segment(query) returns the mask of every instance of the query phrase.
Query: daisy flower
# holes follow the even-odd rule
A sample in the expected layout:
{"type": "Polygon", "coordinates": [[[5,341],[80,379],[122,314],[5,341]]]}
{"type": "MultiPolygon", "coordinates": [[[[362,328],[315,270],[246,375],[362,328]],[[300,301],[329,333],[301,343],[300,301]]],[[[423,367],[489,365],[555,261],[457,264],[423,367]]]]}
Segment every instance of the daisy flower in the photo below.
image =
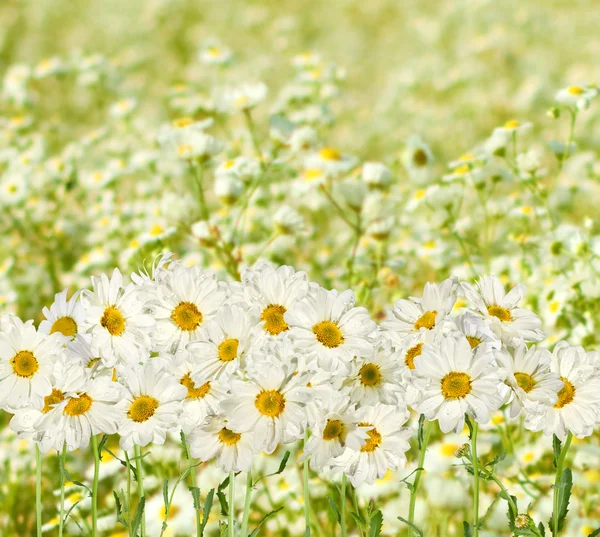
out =
{"type": "Polygon", "coordinates": [[[489,352],[484,348],[479,346],[473,349],[465,338],[449,336],[435,343],[424,344],[421,357],[415,363],[422,394],[421,400],[413,406],[417,412],[424,415],[429,420],[438,419],[441,431],[445,433],[453,430],[458,433],[464,426],[466,412],[479,423],[488,423],[491,413],[502,406],[503,399],[500,392],[503,378],[501,372],[493,362],[489,352]]]}
{"type": "Polygon", "coordinates": [[[429,283],[425,285],[422,298],[401,299],[396,302],[389,318],[381,324],[383,335],[391,340],[394,345],[398,345],[407,334],[433,329],[436,325],[450,314],[456,301],[457,295],[458,282],[456,278],[449,278],[438,284],[429,283]]]}
{"type": "Polygon", "coordinates": [[[290,335],[296,348],[309,359],[314,358],[319,366],[329,371],[348,371],[351,360],[356,356],[367,356],[373,352],[373,341],[377,327],[364,307],[355,307],[355,296],[353,291],[347,290],[341,293],[335,290],[329,290],[313,285],[305,299],[296,303],[293,309],[285,314],[285,320],[291,328],[290,335]]]}
{"type": "Polygon", "coordinates": [[[512,401],[510,408],[510,415],[513,419],[519,414],[523,406],[527,407],[528,412],[535,412],[539,404],[544,407],[554,405],[558,399],[557,395],[564,385],[558,374],[550,371],[550,353],[545,349],[538,348],[534,345],[529,348],[523,343],[513,348],[503,348],[494,355],[498,364],[504,371],[506,375],[505,383],[511,388],[510,394],[512,401]]]}
{"type": "Polygon", "coordinates": [[[397,470],[405,465],[406,461],[405,452],[410,449],[409,439],[413,433],[412,429],[403,426],[406,422],[409,415],[406,407],[379,404],[363,407],[356,412],[359,420],[358,427],[363,428],[368,428],[366,442],[358,450],[348,449],[333,461],[334,470],[341,471],[348,476],[353,486],[357,487],[363,483],[372,484],[385,476],[388,470],[397,470]]]}
{"type": "Polygon", "coordinates": [[[125,388],[124,396],[117,406],[119,412],[118,431],[121,448],[129,451],[134,445],[145,446],[151,442],[160,445],[164,444],[167,432],[175,432],[180,429],[179,418],[182,412],[182,402],[187,393],[186,388],[172,375],[163,369],[159,369],[155,363],[148,361],[144,366],[137,364],[131,367],[125,368],[119,373],[119,380],[125,388]]]}
{"type": "Polygon", "coordinates": [[[500,349],[501,343],[492,331],[488,322],[480,317],[469,312],[448,319],[443,328],[443,332],[453,332],[463,335],[473,349],[482,344],[488,349],[500,349]]]}
{"type": "Polygon", "coordinates": [[[343,454],[347,446],[357,451],[363,446],[369,437],[367,432],[369,427],[358,427],[359,418],[354,405],[347,396],[335,392],[329,399],[323,402],[318,411],[316,418],[310,425],[312,433],[304,446],[304,453],[300,461],[310,458],[310,464],[312,468],[319,470],[332,463],[335,458],[343,454]]]}
{"type": "Polygon", "coordinates": [[[569,431],[578,438],[583,438],[592,434],[593,428],[599,424],[600,386],[600,371],[597,353],[593,352],[587,352],[580,346],[570,346],[565,342],[561,341],[555,346],[550,363],[550,370],[559,376],[564,385],[558,393],[558,401],[552,406],[548,406],[545,412],[539,416],[531,417],[526,424],[528,428],[533,431],[543,430],[545,435],[555,434],[559,439],[564,441],[569,431]]]}
{"type": "Polygon", "coordinates": [[[571,85],[558,91],[555,96],[555,100],[560,103],[568,105],[575,106],[579,109],[584,109],[588,107],[590,101],[598,95],[598,89],[594,87],[583,84],[582,85],[574,84],[576,85],[571,85]]]}
{"type": "Polygon", "coordinates": [[[252,431],[239,432],[230,425],[224,417],[214,415],[208,417],[202,425],[194,430],[188,437],[191,455],[202,461],[209,461],[216,457],[216,465],[226,473],[233,471],[238,472],[249,472],[251,468],[254,454],[258,452],[255,447],[252,431]]]}
{"type": "Polygon", "coordinates": [[[67,296],[68,290],[66,289],[55,295],[55,299],[50,308],[44,307],[42,311],[45,319],[40,322],[39,331],[44,333],[51,334],[58,332],[67,338],[72,339],[80,330],[84,323],[86,315],[83,306],[79,300],[79,292],[77,292],[67,301],[67,296]]]}
{"type": "Polygon", "coordinates": [[[482,276],[475,287],[466,282],[461,284],[466,296],[474,309],[474,313],[478,314],[491,323],[491,329],[504,343],[511,344],[515,338],[520,339],[526,342],[539,341],[545,337],[545,333],[541,329],[541,320],[531,311],[517,307],[525,295],[525,286],[521,284],[516,285],[507,294],[504,287],[498,278],[494,276],[482,276]]]}
{"type": "Polygon", "coordinates": [[[2,329],[0,333],[0,408],[10,411],[28,405],[39,408],[43,406],[44,397],[52,392],[51,379],[54,363],[62,352],[64,339],[61,334],[48,335],[36,330],[32,321],[22,322],[18,317],[3,318],[2,329]]]}
{"type": "Polygon", "coordinates": [[[153,335],[158,349],[173,353],[184,348],[190,341],[194,341],[204,338],[204,328],[207,321],[215,317],[218,309],[226,298],[226,293],[219,285],[213,272],[204,270],[198,266],[188,267],[177,265],[168,271],[168,275],[156,286],[156,296],[151,309],[153,315],[156,320],[156,329],[153,335]]]}
{"type": "Polygon", "coordinates": [[[119,270],[115,269],[110,280],[105,274],[99,277],[92,276],[93,291],[86,290],[82,291],[82,298],[86,312],[86,333],[90,334],[92,339],[91,345],[95,352],[106,360],[107,365],[112,366],[118,361],[124,363],[137,361],[144,357],[151,344],[148,332],[155,324],[154,317],[145,313],[147,297],[143,290],[134,285],[123,286],[122,276],[119,270]]]}
{"type": "Polygon", "coordinates": [[[241,432],[253,431],[256,450],[263,450],[268,454],[273,453],[280,442],[289,443],[302,437],[306,424],[306,417],[304,409],[309,397],[306,375],[295,371],[289,373],[285,365],[266,362],[258,365],[250,372],[246,381],[234,378],[231,382],[232,397],[224,401],[221,406],[233,430],[241,432]]]}

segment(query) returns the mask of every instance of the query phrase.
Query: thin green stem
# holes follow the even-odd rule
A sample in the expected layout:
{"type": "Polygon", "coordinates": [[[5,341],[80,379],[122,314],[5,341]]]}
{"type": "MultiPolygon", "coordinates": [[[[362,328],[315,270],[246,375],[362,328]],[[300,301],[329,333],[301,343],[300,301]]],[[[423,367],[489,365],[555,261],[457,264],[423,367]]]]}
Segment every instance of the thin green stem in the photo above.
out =
{"type": "Polygon", "coordinates": [[[241,537],[247,537],[248,533],[248,525],[252,494],[252,473],[250,470],[247,474],[247,478],[245,498],[243,517],[242,522],[241,537]]]}
{"type": "Polygon", "coordinates": [[[479,463],[477,455],[477,443],[478,423],[474,421],[471,439],[471,446],[473,469],[473,533],[474,537],[478,537],[479,533],[479,463]]]}
{"type": "Polygon", "coordinates": [[[127,514],[128,530],[131,537],[131,524],[132,520],[131,515],[131,477],[132,469],[128,453],[125,450],[125,456],[127,467],[127,514]]]}
{"type": "Polygon", "coordinates": [[[234,492],[235,474],[232,470],[229,475],[229,481],[228,485],[229,499],[228,522],[228,529],[229,537],[235,537],[234,521],[235,517],[234,500],[234,492]]]}
{"type": "Polygon", "coordinates": [[[59,455],[60,487],[59,519],[58,533],[58,537],[62,537],[64,528],[64,515],[65,493],[65,474],[66,452],[66,444],[63,444],[63,447],[59,455]]]}
{"type": "Polygon", "coordinates": [[[42,466],[42,460],[40,451],[37,443],[35,447],[36,455],[36,515],[37,537],[42,537],[42,515],[41,492],[42,466]]]}
{"type": "Polygon", "coordinates": [[[346,537],[347,533],[346,524],[346,488],[347,480],[346,475],[344,472],[342,475],[342,480],[340,498],[340,512],[341,518],[340,522],[341,528],[341,537],[346,537]]]}
{"type": "MultiPolygon", "coordinates": [[[[409,517],[408,519],[410,523],[408,530],[408,536],[413,537],[413,529],[415,508],[418,489],[419,487],[422,470],[417,470],[413,483],[411,491],[409,510],[409,517]]],[[[427,446],[433,429],[433,423],[429,421],[425,429],[421,446],[419,453],[418,464],[418,468],[423,468],[427,446]]]]}
{"type": "MultiPolygon", "coordinates": [[[[141,449],[139,445],[134,445],[134,452],[136,460],[137,481],[137,485],[138,501],[140,502],[144,499],[143,472],[143,463],[142,458],[141,449]]],[[[142,514],[141,525],[141,537],[146,537],[146,530],[145,513],[145,509],[142,514]]]]}
{"type": "Polygon", "coordinates": [[[340,216],[344,221],[350,227],[356,232],[360,232],[359,227],[346,216],[346,212],[333,197],[329,190],[328,190],[324,184],[320,185],[321,190],[325,195],[331,204],[335,207],[338,212],[340,216]]]}
{"type": "Polygon", "coordinates": [[[91,443],[94,459],[94,471],[92,491],[92,537],[97,537],[97,513],[98,491],[99,471],[100,461],[97,436],[92,434],[91,443]]]}
{"type": "Polygon", "coordinates": [[[190,166],[198,187],[199,202],[202,220],[209,220],[209,212],[204,192],[204,165],[200,162],[195,164],[190,161],[190,166]]]}
{"type": "Polygon", "coordinates": [[[553,537],[557,537],[559,533],[558,525],[559,521],[559,497],[561,486],[562,476],[564,464],[573,436],[570,430],[560,452],[557,462],[556,474],[555,478],[553,494],[553,499],[552,532],[553,537]]]}
{"type": "MultiPolygon", "coordinates": [[[[193,462],[190,452],[189,443],[188,443],[185,435],[182,430],[181,437],[184,448],[189,464],[190,472],[189,470],[190,480],[191,485],[194,489],[197,487],[196,474],[196,469],[192,468],[193,462]]],[[[201,532],[201,525],[202,521],[201,517],[201,513],[199,509],[195,509],[196,513],[196,532],[198,537],[200,536],[201,532]]]]}
{"type": "MultiPolygon", "coordinates": [[[[305,458],[303,465],[303,487],[304,503],[305,525],[305,536],[308,537],[310,536],[310,506],[309,483],[309,459],[305,458]]],[[[305,447],[308,439],[308,429],[305,434],[304,443],[305,447]]]]}

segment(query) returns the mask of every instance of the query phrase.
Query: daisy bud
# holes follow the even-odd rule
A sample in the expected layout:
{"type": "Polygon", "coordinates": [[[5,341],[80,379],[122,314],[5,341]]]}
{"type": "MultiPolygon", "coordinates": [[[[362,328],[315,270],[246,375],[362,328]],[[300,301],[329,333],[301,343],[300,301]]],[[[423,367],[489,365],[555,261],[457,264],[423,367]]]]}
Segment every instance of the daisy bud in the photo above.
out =
{"type": "Polygon", "coordinates": [[[517,529],[523,529],[528,528],[531,522],[531,518],[529,515],[525,514],[519,514],[515,519],[515,525],[517,529]]]}
{"type": "Polygon", "coordinates": [[[548,110],[546,115],[550,118],[552,119],[556,119],[560,117],[560,109],[556,107],[553,107],[548,110]]]}
{"type": "Polygon", "coordinates": [[[465,443],[459,447],[455,452],[455,457],[460,458],[466,457],[470,455],[470,445],[467,443],[465,443]]]}

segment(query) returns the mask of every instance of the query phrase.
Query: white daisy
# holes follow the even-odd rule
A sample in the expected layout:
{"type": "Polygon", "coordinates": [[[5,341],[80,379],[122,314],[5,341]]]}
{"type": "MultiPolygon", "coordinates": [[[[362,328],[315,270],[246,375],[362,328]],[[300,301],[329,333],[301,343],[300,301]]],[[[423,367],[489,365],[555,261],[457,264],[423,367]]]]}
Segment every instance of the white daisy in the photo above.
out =
{"type": "Polygon", "coordinates": [[[457,338],[450,336],[434,343],[424,344],[421,356],[415,363],[418,379],[421,384],[422,399],[413,406],[417,412],[424,415],[429,420],[438,419],[441,431],[445,433],[453,430],[458,433],[464,426],[466,412],[479,423],[487,423],[490,418],[490,412],[499,409],[503,402],[501,391],[503,378],[502,373],[493,362],[489,352],[481,346],[472,349],[468,341],[462,337],[457,338]]]}
{"type": "Polygon", "coordinates": [[[291,310],[285,314],[285,322],[291,327],[290,334],[296,348],[309,359],[315,359],[319,366],[327,370],[348,372],[351,360],[356,356],[369,356],[373,351],[374,340],[376,335],[376,324],[372,321],[366,308],[355,306],[355,296],[353,291],[349,290],[339,293],[335,290],[329,291],[314,284],[305,299],[297,302],[291,310]]]}
{"type": "Polygon", "coordinates": [[[68,290],[66,289],[61,292],[56,294],[54,301],[50,308],[44,307],[42,311],[45,319],[40,322],[39,331],[44,333],[51,334],[58,332],[67,338],[72,339],[80,330],[84,323],[86,315],[83,306],[79,300],[79,292],[74,293],[72,297],[67,301],[67,296],[68,290]]]}
{"type": "Polygon", "coordinates": [[[558,91],[555,96],[556,101],[562,104],[574,106],[580,109],[584,109],[588,107],[590,101],[598,95],[598,90],[596,87],[588,86],[584,84],[574,84],[576,85],[571,85],[558,91]]]}
{"type": "Polygon", "coordinates": [[[180,429],[179,418],[182,412],[182,402],[187,393],[186,388],[172,375],[163,369],[159,369],[153,361],[149,361],[143,366],[137,364],[131,367],[124,368],[120,373],[118,378],[125,388],[124,397],[118,404],[119,415],[118,432],[121,438],[120,443],[122,449],[129,450],[135,445],[144,446],[152,442],[160,445],[164,444],[167,432],[175,432],[180,429]]]}
{"type": "Polygon", "coordinates": [[[545,333],[541,330],[541,320],[531,311],[517,307],[525,295],[525,288],[524,284],[518,284],[507,293],[499,279],[494,276],[482,276],[475,287],[468,283],[461,284],[466,296],[471,303],[475,311],[491,323],[491,327],[495,334],[508,344],[512,344],[515,338],[521,339],[527,342],[540,341],[545,337],[545,333]]]}

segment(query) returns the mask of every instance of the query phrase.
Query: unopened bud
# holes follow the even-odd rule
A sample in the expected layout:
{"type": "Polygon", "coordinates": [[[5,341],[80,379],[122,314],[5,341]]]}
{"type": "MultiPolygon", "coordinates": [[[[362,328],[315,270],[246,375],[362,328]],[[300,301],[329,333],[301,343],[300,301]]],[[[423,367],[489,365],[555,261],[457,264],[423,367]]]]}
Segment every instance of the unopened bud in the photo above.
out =
{"type": "Polygon", "coordinates": [[[470,453],[470,446],[467,442],[461,446],[455,451],[455,457],[460,458],[468,456],[470,453]]]}
{"type": "Polygon", "coordinates": [[[515,525],[517,529],[524,529],[528,527],[529,527],[531,520],[530,516],[527,514],[519,514],[515,519],[515,525]]]}

